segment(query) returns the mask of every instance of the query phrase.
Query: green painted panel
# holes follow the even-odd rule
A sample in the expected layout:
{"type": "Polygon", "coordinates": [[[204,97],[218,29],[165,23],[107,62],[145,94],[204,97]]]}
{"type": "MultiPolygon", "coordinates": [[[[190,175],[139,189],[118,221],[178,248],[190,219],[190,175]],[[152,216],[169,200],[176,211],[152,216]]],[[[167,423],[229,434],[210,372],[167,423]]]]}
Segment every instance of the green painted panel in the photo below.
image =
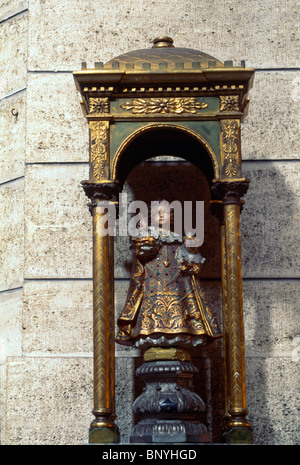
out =
{"type": "Polygon", "coordinates": [[[220,162],[220,136],[219,138],[220,130],[220,126],[219,121],[185,121],[179,123],[180,125],[188,128],[192,130],[204,138],[213,149],[219,162],[220,162]]]}
{"type": "MultiPolygon", "coordinates": [[[[220,163],[220,151],[219,136],[220,126],[218,121],[188,121],[168,122],[156,121],[158,125],[162,123],[171,126],[179,126],[187,128],[195,132],[204,138],[214,151],[220,163]]],[[[117,122],[110,126],[110,157],[111,163],[119,146],[123,143],[126,138],[139,129],[147,126],[150,122],[141,122],[136,121],[132,122],[117,122]]],[[[156,122],[151,121],[152,124],[156,122]]]]}
{"type": "Polygon", "coordinates": [[[112,161],[116,152],[125,139],[138,129],[148,124],[144,122],[118,122],[111,125],[110,128],[110,159],[112,163],[112,161]]]}

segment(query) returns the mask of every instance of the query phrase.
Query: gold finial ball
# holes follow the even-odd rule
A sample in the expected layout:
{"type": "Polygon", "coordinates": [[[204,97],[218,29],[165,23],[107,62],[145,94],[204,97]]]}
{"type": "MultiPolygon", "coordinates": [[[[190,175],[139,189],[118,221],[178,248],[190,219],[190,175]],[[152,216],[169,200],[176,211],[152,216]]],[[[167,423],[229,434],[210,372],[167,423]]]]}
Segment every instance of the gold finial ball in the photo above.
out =
{"type": "Polygon", "coordinates": [[[169,37],[165,36],[162,36],[158,37],[153,40],[153,44],[154,44],[152,48],[169,47],[174,47],[173,43],[173,39],[169,37]]]}

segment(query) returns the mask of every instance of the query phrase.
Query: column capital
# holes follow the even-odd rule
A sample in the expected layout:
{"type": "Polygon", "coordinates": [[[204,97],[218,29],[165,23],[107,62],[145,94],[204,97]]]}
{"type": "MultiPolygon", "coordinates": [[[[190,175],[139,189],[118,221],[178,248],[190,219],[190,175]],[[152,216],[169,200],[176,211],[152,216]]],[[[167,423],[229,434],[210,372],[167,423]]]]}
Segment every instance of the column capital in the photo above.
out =
{"type": "Polygon", "coordinates": [[[90,206],[89,204],[90,212],[94,206],[95,207],[101,202],[109,202],[118,203],[118,195],[120,191],[120,186],[118,181],[110,180],[100,182],[96,182],[88,180],[80,182],[87,196],[91,201],[90,206]]]}
{"type": "Polygon", "coordinates": [[[211,187],[212,197],[212,203],[219,204],[221,201],[223,205],[228,204],[238,204],[242,205],[243,201],[240,199],[247,193],[249,186],[250,180],[245,178],[241,178],[237,179],[214,179],[211,187]]]}

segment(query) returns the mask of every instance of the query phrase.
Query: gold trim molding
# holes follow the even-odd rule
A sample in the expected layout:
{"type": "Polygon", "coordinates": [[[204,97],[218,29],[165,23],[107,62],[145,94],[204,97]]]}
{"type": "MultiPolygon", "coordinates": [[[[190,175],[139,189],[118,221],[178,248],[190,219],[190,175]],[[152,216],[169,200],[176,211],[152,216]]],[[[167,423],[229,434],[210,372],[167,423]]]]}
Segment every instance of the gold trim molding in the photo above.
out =
{"type": "Polygon", "coordinates": [[[198,101],[194,98],[187,98],[179,97],[177,98],[143,98],[133,99],[132,102],[127,102],[120,105],[121,108],[130,111],[134,114],[152,114],[156,113],[165,114],[177,114],[190,113],[194,114],[197,113],[197,110],[201,110],[207,108],[208,104],[198,101]]]}

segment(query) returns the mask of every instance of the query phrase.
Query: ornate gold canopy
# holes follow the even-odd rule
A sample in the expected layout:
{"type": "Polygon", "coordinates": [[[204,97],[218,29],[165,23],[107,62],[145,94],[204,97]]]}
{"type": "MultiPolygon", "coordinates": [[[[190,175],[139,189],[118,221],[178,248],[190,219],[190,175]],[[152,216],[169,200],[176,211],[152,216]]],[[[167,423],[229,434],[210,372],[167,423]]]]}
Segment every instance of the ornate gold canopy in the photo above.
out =
{"type": "Polygon", "coordinates": [[[169,71],[173,70],[188,69],[195,69],[215,67],[224,67],[223,63],[211,56],[200,51],[188,48],[175,48],[172,39],[167,37],[159,37],[153,41],[154,45],[151,49],[145,49],[133,51],[123,54],[112,59],[103,66],[104,69],[110,69],[114,67],[123,70],[135,69],[135,71],[147,69],[154,71],[161,70],[168,68],[169,71]]]}
{"type": "Polygon", "coordinates": [[[243,62],[237,67],[230,61],[222,62],[198,50],[174,47],[172,39],[167,37],[158,37],[151,49],[132,51],[116,57],[106,63],[96,62],[94,69],[87,69],[85,62],[81,70],[73,72],[76,86],[81,95],[83,112],[89,123],[90,139],[90,178],[82,183],[86,193],[91,200],[94,229],[93,261],[94,303],[94,411],[95,419],[91,426],[90,442],[118,442],[118,429],[114,422],[114,368],[113,237],[97,235],[98,208],[103,201],[117,204],[119,191],[132,168],[152,154],[148,147],[155,146],[157,155],[162,149],[161,141],[165,140],[171,151],[175,151],[179,140],[184,142],[186,158],[197,165],[206,175],[211,187],[212,203],[215,214],[220,218],[222,271],[225,397],[225,409],[228,420],[228,440],[233,442],[244,434],[249,439],[250,424],[246,417],[245,375],[240,228],[241,197],[246,193],[250,181],[242,177],[242,163],[240,135],[242,122],[247,112],[248,102],[248,92],[252,85],[254,70],[245,67],[243,62]]]}
{"type": "Polygon", "coordinates": [[[214,166],[214,179],[223,178],[241,177],[240,140],[240,124],[247,112],[248,100],[248,92],[252,84],[254,71],[245,67],[244,63],[237,67],[233,66],[232,62],[222,62],[198,50],[174,47],[172,39],[164,37],[155,39],[153,48],[129,52],[114,58],[105,64],[95,62],[95,68],[89,70],[84,63],[81,71],[75,71],[74,76],[77,88],[81,94],[84,113],[90,124],[91,146],[91,179],[97,181],[117,179],[118,174],[118,164],[124,151],[133,140],[150,130],[155,137],[154,129],[172,129],[175,137],[175,129],[196,138],[208,153],[214,166]]]}

